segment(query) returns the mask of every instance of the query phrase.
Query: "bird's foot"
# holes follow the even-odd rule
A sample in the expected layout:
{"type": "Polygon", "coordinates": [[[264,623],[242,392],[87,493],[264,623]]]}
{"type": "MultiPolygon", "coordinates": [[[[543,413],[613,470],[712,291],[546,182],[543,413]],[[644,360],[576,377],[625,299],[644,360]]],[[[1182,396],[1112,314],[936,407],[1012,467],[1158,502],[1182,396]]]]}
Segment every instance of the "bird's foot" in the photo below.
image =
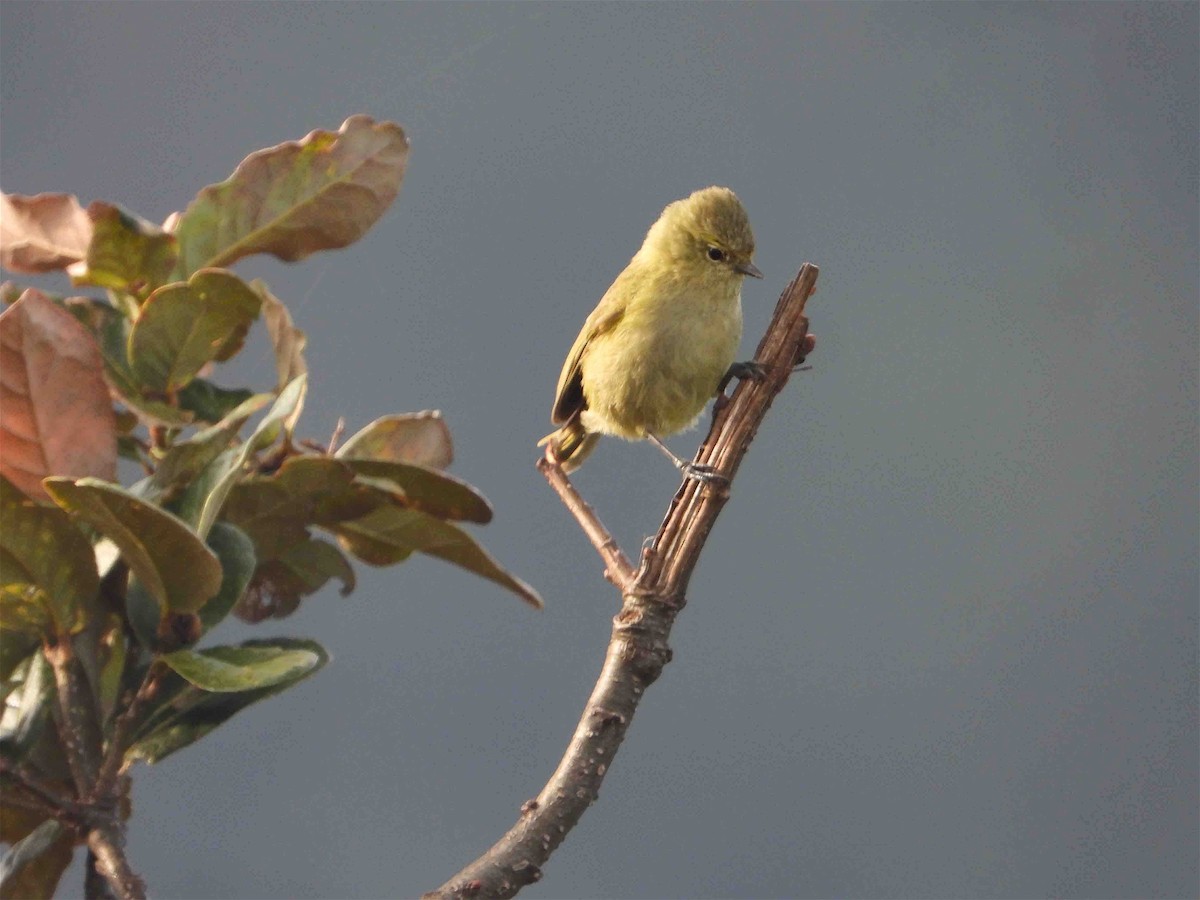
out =
{"type": "Polygon", "coordinates": [[[767,374],[766,367],[755,361],[744,361],[731,364],[718,385],[717,394],[722,396],[730,382],[734,379],[760,381],[764,380],[767,374]]]}
{"type": "Polygon", "coordinates": [[[720,485],[728,485],[730,480],[713,466],[689,462],[685,462],[679,468],[685,477],[705,484],[720,485]]]}

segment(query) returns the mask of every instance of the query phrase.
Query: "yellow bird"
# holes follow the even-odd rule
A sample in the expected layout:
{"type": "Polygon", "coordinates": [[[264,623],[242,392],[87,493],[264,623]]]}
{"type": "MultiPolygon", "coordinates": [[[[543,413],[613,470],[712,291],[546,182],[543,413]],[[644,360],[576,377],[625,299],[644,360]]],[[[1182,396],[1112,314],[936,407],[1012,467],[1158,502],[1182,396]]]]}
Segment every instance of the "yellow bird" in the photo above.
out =
{"type": "Polygon", "coordinates": [[[712,470],[677,458],[660,439],[692,426],[727,375],[761,377],[761,371],[752,363],[733,364],[742,334],[741,285],[745,276],[763,277],[753,264],[754,238],[745,209],[734,192],[726,187],[707,187],[668,205],[648,232],[641,247],[590,314],[564,362],[550,419],[560,428],[540,441],[568,473],[581,465],[601,434],[654,442],[686,475],[704,480],[714,477],[712,470]]]}

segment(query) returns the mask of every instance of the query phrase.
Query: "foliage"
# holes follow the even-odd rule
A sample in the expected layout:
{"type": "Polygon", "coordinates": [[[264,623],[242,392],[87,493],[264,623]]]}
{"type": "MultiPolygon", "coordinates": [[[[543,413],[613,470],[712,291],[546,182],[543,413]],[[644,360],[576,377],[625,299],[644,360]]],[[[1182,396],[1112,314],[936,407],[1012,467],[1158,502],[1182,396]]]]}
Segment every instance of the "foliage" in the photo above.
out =
{"type": "Polygon", "coordinates": [[[2,362],[0,440],[0,675],[5,701],[0,743],[4,789],[0,837],[14,845],[0,866],[0,892],[48,894],[93,824],[80,808],[123,809],[129,780],[119,776],[135,758],[154,762],[196,741],[243,708],[295,684],[323,667],[329,655],[313,641],[280,638],[201,648],[194,646],[231,613],[251,623],[285,616],[334,578],[348,594],[356,584],[352,558],[374,565],[394,565],[418,551],[466,568],[540,607],[536,593],[492,558],[460,523],[488,523],[492,507],[474,487],[444,472],[453,457],[449,431],[438,412],[385,415],[363,428],[338,450],[296,438],[307,385],[306,336],[263,282],[242,280],[228,267],[245,256],[265,253],[290,262],[357,241],[398,195],[407,160],[408,142],[398,125],[354,115],[336,133],[324,131],[252,154],[222,183],[204,188],[186,209],[159,228],[108,202],[83,207],[71,195],[0,196],[0,263],[16,273],[65,272],[73,285],[104,289],[105,296],[58,297],[5,284],[0,327],[2,362]],[[277,382],[264,392],[225,387],[208,380],[213,367],[236,356],[260,316],[274,352],[277,382]],[[128,487],[117,483],[117,456],[137,462],[146,476],[128,487]]]}

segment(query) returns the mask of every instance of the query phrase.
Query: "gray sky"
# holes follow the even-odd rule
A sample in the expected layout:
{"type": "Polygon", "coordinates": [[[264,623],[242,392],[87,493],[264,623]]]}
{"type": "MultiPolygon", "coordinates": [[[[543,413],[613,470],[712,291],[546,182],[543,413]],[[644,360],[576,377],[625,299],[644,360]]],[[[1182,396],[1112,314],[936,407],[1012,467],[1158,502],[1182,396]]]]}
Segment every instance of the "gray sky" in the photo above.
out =
{"type": "MultiPolygon", "coordinates": [[[[746,284],[746,354],[754,347],[781,289],[806,259],[823,268],[810,316],[821,346],[771,412],[703,558],[673,640],[675,659],[647,697],[600,798],[527,897],[1184,897],[1200,892],[1197,873],[1197,348],[1198,8],[1197,4],[655,5],[28,4],[0,3],[0,180],[7,192],[58,190],[119,202],[158,222],[253,151],[364,112],[404,124],[414,149],[399,202],[361,244],[293,266],[253,260],[238,272],[265,277],[310,335],[311,396],[301,429],[323,438],[342,414],[352,430],[384,412],[442,408],[457,439],[456,473],[482,488],[498,511],[481,540],[547,598],[540,616],[487,583],[432,560],[361,572],[356,595],[312,597],[295,617],[252,632],[316,637],[336,658],[316,679],[235,719],[190,750],[136,773],[130,854],[158,897],[408,897],[435,886],[496,839],[556,764],[598,670],[617,603],[593,551],[532,466],[560,365],[581,323],[665,203],[713,182],[737,189],[753,219],[765,281],[746,284]]],[[[576,480],[631,553],[657,525],[678,481],[652,447],[605,441],[576,480]]],[[[224,381],[271,378],[261,334],[224,381]]],[[[227,625],[213,639],[239,640],[251,629],[227,625]]],[[[671,441],[689,455],[700,435],[671,441]]]]}

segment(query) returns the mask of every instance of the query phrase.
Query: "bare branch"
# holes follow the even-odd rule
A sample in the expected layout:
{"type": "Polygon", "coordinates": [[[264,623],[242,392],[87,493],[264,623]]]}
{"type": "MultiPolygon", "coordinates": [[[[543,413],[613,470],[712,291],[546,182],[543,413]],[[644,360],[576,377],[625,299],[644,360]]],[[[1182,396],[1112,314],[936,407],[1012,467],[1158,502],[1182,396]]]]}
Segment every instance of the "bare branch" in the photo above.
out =
{"type": "Polygon", "coordinates": [[[122,900],[144,900],[146,895],[144,882],[131,868],[125,855],[120,826],[114,822],[108,824],[94,827],[88,833],[87,843],[90,851],[95,857],[97,869],[103,874],[118,897],[122,900]]]}
{"type": "Polygon", "coordinates": [[[611,534],[599,519],[590,505],[583,500],[561,467],[553,458],[548,447],[546,456],[538,460],[537,466],[568,509],[575,517],[585,534],[591,541],[606,564],[606,577],[624,593],[631,587],[635,573],[632,566],[611,534]]]}
{"type": "Polygon", "coordinates": [[[82,670],[74,654],[70,635],[59,635],[53,643],[46,642],[43,653],[54,672],[58,705],[58,729],[78,798],[85,798],[89,795],[99,763],[96,757],[99,740],[94,707],[90,702],[89,693],[82,670]]]}
{"type": "Polygon", "coordinates": [[[162,671],[162,662],[149,666],[141,685],[131,696],[125,709],[115,721],[108,747],[91,792],[91,801],[99,803],[107,802],[116,786],[118,777],[124,765],[124,756],[127,749],[133,725],[140,714],[143,703],[155,694],[162,671]]]}
{"type": "Polygon", "coordinates": [[[624,575],[629,567],[614,540],[559,468],[542,460],[537,463],[608,565],[610,577],[623,593],[623,605],[614,622],[604,666],[568,748],[553,775],[537,797],[523,804],[519,820],[493,847],[425,898],[512,898],[522,887],[540,880],[542,866],[593,802],[646,688],[654,682],[671,656],[668,640],[674,620],[683,606],[686,588],[709,533],[728,496],[730,483],[775,396],[782,390],[794,368],[812,348],[803,309],[816,284],[818,268],[806,263],[783,293],[755,358],[767,373],[763,379],[742,381],[728,400],[718,402],[710,432],[698,452],[696,462],[713,467],[729,481],[715,483],[684,479],[652,544],[643,552],[641,566],[631,580],[624,575]]]}

